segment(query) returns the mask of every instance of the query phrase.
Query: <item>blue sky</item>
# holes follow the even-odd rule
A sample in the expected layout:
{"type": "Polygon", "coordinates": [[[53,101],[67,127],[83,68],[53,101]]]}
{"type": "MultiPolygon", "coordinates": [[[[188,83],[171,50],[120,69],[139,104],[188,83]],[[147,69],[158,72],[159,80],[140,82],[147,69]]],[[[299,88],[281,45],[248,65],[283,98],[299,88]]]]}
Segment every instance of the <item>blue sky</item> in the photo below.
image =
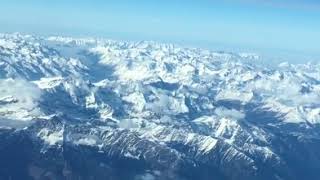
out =
{"type": "Polygon", "coordinates": [[[0,32],[21,32],[37,34],[57,34],[77,36],[95,36],[115,39],[136,40],[152,40],[177,43],[187,45],[218,49],[222,50],[278,52],[284,54],[293,52],[296,59],[300,57],[314,59],[320,58],[320,2],[315,0],[193,0],[90,0],[85,1],[77,0],[0,0],[0,32]]]}

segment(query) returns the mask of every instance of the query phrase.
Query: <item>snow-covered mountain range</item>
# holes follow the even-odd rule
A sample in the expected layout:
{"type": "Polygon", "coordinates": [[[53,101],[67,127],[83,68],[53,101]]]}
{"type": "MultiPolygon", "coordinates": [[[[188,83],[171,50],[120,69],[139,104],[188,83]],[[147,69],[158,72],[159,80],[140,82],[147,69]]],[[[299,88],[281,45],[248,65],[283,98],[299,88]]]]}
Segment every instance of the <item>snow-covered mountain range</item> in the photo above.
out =
{"type": "Polygon", "coordinates": [[[275,67],[264,66],[256,54],[244,53],[238,54],[178,47],[174,45],[151,42],[122,42],[91,38],[41,37],[17,34],[0,34],[0,143],[0,179],[130,179],[153,180],[163,179],[186,180],[202,179],[243,180],[284,180],[319,179],[320,161],[320,77],[320,64],[305,63],[297,65],[282,63],[275,67]]]}

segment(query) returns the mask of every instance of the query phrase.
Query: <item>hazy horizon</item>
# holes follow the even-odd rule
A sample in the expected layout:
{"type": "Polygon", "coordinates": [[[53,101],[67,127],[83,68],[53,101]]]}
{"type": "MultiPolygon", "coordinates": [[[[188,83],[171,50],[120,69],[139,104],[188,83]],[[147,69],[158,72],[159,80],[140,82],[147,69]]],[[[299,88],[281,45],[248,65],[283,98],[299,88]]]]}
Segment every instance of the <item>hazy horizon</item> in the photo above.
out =
{"type": "Polygon", "coordinates": [[[149,40],[210,49],[235,52],[251,52],[266,55],[275,59],[294,62],[320,61],[320,48],[316,45],[320,40],[320,24],[314,21],[320,17],[320,3],[313,0],[309,0],[301,2],[284,0],[280,1],[246,0],[229,1],[231,0],[217,1],[201,0],[196,2],[192,1],[166,0],[160,2],[142,0],[134,2],[128,0],[108,1],[95,0],[91,1],[67,1],[57,0],[53,2],[34,0],[27,1],[17,0],[2,2],[0,8],[0,31],[6,33],[18,32],[39,35],[55,35],[88,37],[89,36],[120,40],[149,40]]]}

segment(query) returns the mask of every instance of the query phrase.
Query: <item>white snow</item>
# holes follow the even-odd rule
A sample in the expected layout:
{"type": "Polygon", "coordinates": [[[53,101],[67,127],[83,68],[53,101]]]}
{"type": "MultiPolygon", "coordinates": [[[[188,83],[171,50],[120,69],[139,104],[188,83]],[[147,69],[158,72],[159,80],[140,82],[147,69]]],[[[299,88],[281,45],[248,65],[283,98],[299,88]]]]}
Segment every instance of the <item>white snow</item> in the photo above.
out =
{"type": "Polygon", "coordinates": [[[145,106],[146,102],[143,94],[141,93],[135,92],[128,95],[129,96],[124,96],[123,99],[124,100],[133,104],[134,104],[134,109],[138,112],[142,112],[145,106]]]}
{"type": "Polygon", "coordinates": [[[46,78],[42,78],[38,81],[34,81],[35,84],[41,89],[48,89],[53,88],[61,84],[64,79],[64,78],[60,76],[58,77],[52,77],[46,78]]]}
{"type": "Polygon", "coordinates": [[[208,137],[204,138],[201,142],[200,149],[199,147],[200,151],[203,151],[203,153],[209,153],[215,146],[217,142],[217,139],[211,138],[212,137],[208,137]]]}
{"type": "Polygon", "coordinates": [[[46,128],[43,129],[41,129],[41,130],[38,134],[38,135],[43,141],[49,145],[54,145],[62,143],[63,139],[63,129],[60,129],[62,130],[51,132],[53,131],[46,128]]]}
{"type": "Polygon", "coordinates": [[[218,100],[237,100],[242,102],[245,103],[249,102],[253,97],[253,93],[251,92],[242,92],[238,90],[232,89],[223,89],[216,97],[215,99],[218,100]]]}
{"type": "Polygon", "coordinates": [[[95,138],[86,137],[88,138],[82,138],[76,141],[75,144],[80,145],[82,145],[93,146],[97,144],[97,142],[95,138]]]}

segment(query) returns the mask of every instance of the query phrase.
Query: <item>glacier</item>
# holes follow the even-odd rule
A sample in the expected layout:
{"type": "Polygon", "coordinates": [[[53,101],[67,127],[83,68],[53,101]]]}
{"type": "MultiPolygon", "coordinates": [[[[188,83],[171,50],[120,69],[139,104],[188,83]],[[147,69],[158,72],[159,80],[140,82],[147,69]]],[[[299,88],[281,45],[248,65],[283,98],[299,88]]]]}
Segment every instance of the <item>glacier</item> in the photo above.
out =
{"type": "Polygon", "coordinates": [[[133,179],[158,179],[191,180],[195,179],[256,180],[282,180],[319,179],[320,161],[320,125],[320,63],[293,64],[284,63],[274,66],[266,66],[257,54],[219,52],[196,48],[186,48],[175,45],[144,41],[138,42],[117,41],[93,38],[43,37],[17,34],[0,34],[0,137],[2,144],[0,148],[0,179],[133,179]]]}

